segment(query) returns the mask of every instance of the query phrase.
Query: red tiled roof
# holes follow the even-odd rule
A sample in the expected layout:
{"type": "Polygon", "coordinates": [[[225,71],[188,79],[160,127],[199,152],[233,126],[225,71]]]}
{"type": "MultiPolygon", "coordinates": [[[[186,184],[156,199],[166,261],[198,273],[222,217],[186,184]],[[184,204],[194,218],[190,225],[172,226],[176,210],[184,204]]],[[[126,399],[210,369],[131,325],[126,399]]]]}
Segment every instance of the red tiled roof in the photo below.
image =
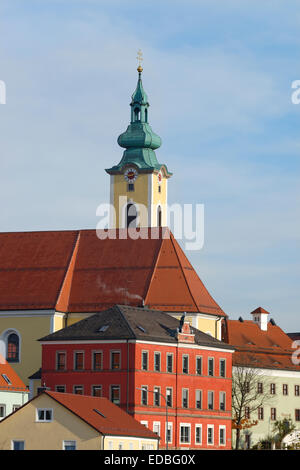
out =
{"type": "Polygon", "coordinates": [[[269,322],[266,331],[261,330],[259,326],[252,321],[227,320],[227,339],[228,343],[234,346],[236,350],[233,356],[233,365],[244,365],[246,364],[264,368],[298,370],[300,373],[300,365],[297,365],[292,362],[292,356],[295,351],[291,346],[292,340],[280,327],[269,322]]]}
{"type": "Polygon", "coordinates": [[[139,437],[158,439],[158,436],[136,420],[116,405],[111,402],[106,398],[95,397],[75,394],[63,393],[48,391],[43,392],[71,411],[102,434],[107,435],[113,435],[139,437]]]}
{"type": "Polygon", "coordinates": [[[7,361],[4,359],[2,355],[0,355],[0,392],[1,390],[10,391],[8,390],[15,391],[29,391],[26,387],[22,380],[21,380],[17,374],[7,361]],[[6,379],[5,381],[4,375],[5,376],[9,379],[9,384],[6,379]]]}
{"type": "Polygon", "coordinates": [[[190,312],[199,312],[227,316],[211,296],[187,259],[177,242],[167,229],[160,229],[157,239],[150,238],[150,229],[141,229],[143,237],[134,240],[130,237],[121,239],[128,232],[116,230],[116,238],[99,239],[95,230],[13,233],[0,234],[0,310],[53,309],[63,312],[94,312],[106,309],[117,303],[138,306],[146,305],[151,308],[167,311],[190,312]]]}
{"type": "Polygon", "coordinates": [[[264,309],[261,307],[259,307],[250,313],[254,314],[257,313],[262,313],[269,314],[269,312],[268,312],[264,309]]]}

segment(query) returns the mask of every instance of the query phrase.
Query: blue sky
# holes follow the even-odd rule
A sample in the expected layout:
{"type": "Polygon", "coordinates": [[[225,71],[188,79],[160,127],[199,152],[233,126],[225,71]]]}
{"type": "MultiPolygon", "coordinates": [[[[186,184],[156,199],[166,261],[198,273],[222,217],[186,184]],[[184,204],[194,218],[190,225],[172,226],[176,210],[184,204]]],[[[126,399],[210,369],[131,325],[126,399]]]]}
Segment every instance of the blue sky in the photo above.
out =
{"type": "Polygon", "coordinates": [[[300,230],[299,215],[300,145],[299,128],[300,106],[291,103],[292,82],[300,78],[300,6],[298,1],[214,0],[156,1],[108,0],[2,0],[0,7],[0,79],[6,82],[8,103],[0,106],[1,150],[0,199],[1,208],[0,231],[94,228],[97,224],[96,207],[109,199],[109,177],[103,170],[120,161],[122,150],[115,141],[129,123],[129,101],[136,84],[136,52],[141,47],[144,57],[143,83],[150,102],[150,125],[162,138],[163,144],[156,155],[174,174],[169,185],[169,203],[201,203],[205,204],[205,246],[200,252],[186,253],[212,295],[231,318],[250,318],[250,312],[259,306],[266,308],[277,323],[287,331],[300,331],[300,254],[299,246],[300,230]]]}

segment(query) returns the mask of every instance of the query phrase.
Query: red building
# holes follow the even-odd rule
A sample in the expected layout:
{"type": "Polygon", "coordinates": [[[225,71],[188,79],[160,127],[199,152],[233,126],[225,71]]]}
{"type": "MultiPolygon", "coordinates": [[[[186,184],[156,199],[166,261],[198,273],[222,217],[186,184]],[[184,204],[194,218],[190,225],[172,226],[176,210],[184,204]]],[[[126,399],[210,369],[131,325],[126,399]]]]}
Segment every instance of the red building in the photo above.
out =
{"type": "Polygon", "coordinates": [[[163,312],[151,309],[117,305],[109,309],[98,313],[41,339],[42,349],[42,384],[54,391],[102,396],[119,405],[136,419],[161,436],[160,448],[165,448],[168,433],[168,448],[192,448],[231,449],[231,369],[233,348],[226,344],[190,326],[184,319],[180,321],[163,312]]]}

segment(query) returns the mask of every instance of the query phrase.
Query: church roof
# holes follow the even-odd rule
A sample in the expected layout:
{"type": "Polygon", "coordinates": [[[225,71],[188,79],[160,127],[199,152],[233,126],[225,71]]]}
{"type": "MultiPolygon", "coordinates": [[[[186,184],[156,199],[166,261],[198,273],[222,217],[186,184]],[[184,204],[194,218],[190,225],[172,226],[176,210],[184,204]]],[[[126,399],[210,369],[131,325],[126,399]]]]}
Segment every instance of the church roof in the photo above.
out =
{"type": "MultiPolygon", "coordinates": [[[[116,305],[109,309],[95,314],[40,339],[40,341],[61,341],[116,340],[129,339],[143,341],[150,341],[172,343],[177,343],[178,341],[176,336],[177,330],[180,326],[180,321],[166,313],[160,311],[123,305],[116,305]]],[[[209,335],[193,327],[190,327],[191,334],[195,335],[195,344],[211,348],[224,349],[233,350],[232,346],[220,341],[209,335]]]]}
{"type": "Polygon", "coordinates": [[[259,326],[255,322],[248,320],[241,321],[237,320],[226,320],[227,328],[227,336],[226,340],[229,344],[233,345],[236,350],[233,356],[233,365],[237,366],[246,364],[254,367],[271,369],[292,370],[296,370],[300,372],[300,365],[294,364],[292,360],[295,349],[292,349],[292,339],[278,326],[268,321],[267,331],[261,330],[259,326]]]}
{"type": "Polygon", "coordinates": [[[95,230],[23,232],[0,233],[0,310],[22,310],[55,309],[62,312],[95,312],[107,309],[117,303],[138,306],[146,305],[150,308],[171,312],[198,312],[223,316],[226,315],[207,290],[175,239],[168,229],[157,229],[157,238],[151,238],[151,229],[141,229],[141,238],[134,240],[126,230],[99,231],[103,239],[98,238],[95,230]]]}

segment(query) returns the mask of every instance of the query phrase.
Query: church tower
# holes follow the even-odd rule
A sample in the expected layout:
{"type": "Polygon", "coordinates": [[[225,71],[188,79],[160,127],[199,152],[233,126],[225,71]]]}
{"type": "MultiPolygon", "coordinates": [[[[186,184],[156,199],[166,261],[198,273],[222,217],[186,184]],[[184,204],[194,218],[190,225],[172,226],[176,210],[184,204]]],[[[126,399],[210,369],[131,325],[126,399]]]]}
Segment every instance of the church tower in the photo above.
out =
{"type": "MultiPolygon", "coordinates": [[[[125,149],[121,160],[118,165],[105,170],[110,176],[110,203],[114,210],[111,219],[110,228],[148,227],[167,226],[167,186],[168,178],[172,175],[164,164],[158,162],[155,152],[161,145],[161,138],[153,132],[149,124],[149,105],[148,98],[144,90],[141,77],[143,69],[139,63],[138,70],[138,81],[130,103],[131,111],[131,120],[127,130],[118,137],[118,144],[125,149]]],[[[139,53],[139,62],[141,61],[141,53],[139,53]]]]}

